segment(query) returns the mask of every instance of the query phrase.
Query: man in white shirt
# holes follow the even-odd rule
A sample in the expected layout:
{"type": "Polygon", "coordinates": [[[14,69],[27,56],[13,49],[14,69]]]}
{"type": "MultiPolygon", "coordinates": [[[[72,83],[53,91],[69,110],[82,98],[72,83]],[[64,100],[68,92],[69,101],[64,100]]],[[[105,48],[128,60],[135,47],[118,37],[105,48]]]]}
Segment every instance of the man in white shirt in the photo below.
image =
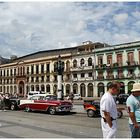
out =
{"type": "Polygon", "coordinates": [[[100,102],[100,106],[101,120],[101,125],[103,134],[103,138],[116,138],[117,124],[116,126],[117,114],[117,109],[115,101],[113,97],[113,95],[115,95],[119,93],[120,88],[120,84],[116,82],[111,82],[108,87],[107,91],[102,97],[100,102]]]}

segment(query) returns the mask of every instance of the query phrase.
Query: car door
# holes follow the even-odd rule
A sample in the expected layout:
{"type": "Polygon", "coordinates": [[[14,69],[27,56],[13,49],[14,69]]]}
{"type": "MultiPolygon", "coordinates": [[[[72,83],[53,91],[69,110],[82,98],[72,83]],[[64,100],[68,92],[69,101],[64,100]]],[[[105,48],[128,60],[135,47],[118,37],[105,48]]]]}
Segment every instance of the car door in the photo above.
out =
{"type": "Polygon", "coordinates": [[[46,108],[46,101],[44,100],[44,96],[39,96],[38,100],[35,101],[36,106],[36,110],[46,110],[47,106],[46,108]]]}

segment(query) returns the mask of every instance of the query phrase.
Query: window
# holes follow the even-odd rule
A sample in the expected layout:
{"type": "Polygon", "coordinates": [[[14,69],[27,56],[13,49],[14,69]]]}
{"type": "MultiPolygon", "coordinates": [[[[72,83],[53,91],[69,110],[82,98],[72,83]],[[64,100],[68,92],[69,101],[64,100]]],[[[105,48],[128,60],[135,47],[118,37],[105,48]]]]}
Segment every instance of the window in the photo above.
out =
{"type": "Polygon", "coordinates": [[[4,71],[4,77],[5,75],[5,69],[4,71]]]}
{"type": "Polygon", "coordinates": [[[51,81],[50,80],[50,76],[47,76],[46,79],[47,82],[51,81]]]}
{"type": "Polygon", "coordinates": [[[14,70],[14,77],[16,74],[16,67],[14,70]]]}
{"type": "Polygon", "coordinates": [[[27,74],[29,74],[29,67],[27,67],[27,74]]]}
{"type": "Polygon", "coordinates": [[[76,68],[77,66],[77,60],[74,60],[73,63],[73,67],[76,68]]]}
{"type": "Polygon", "coordinates": [[[107,64],[112,64],[112,55],[107,55],[107,64]]]}
{"type": "Polygon", "coordinates": [[[13,72],[11,68],[10,70],[10,76],[14,75],[13,74],[13,72]]]}
{"type": "Polygon", "coordinates": [[[77,78],[77,74],[73,74],[73,77],[76,78],[77,78]]]}
{"type": "Polygon", "coordinates": [[[70,71],[70,62],[69,59],[66,63],[66,71],[70,71]]]}
{"type": "Polygon", "coordinates": [[[134,56],[133,52],[128,52],[127,56],[128,58],[128,62],[131,63],[134,61],[134,56]]]}
{"type": "Polygon", "coordinates": [[[92,77],[92,72],[90,72],[89,74],[88,72],[88,77],[92,77]]]}
{"type": "Polygon", "coordinates": [[[41,82],[44,82],[44,76],[41,76],[41,82]]]}
{"type": "Polygon", "coordinates": [[[88,66],[92,66],[92,58],[89,58],[88,61],[88,66]]]}
{"type": "Polygon", "coordinates": [[[103,63],[103,56],[99,56],[98,59],[98,65],[102,65],[103,63]]]}
{"type": "Polygon", "coordinates": [[[81,78],[84,78],[85,77],[85,73],[81,73],[81,78]]]}
{"type": "Polygon", "coordinates": [[[70,80],[70,74],[67,74],[66,77],[67,80],[70,80]]]}
{"type": "Polygon", "coordinates": [[[82,58],[80,62],[80,66],[83,66],[85,62],[86,61],[82,58]]]}
{"type": "Polygon", "coordinates": [[[54,75],[54,81],[57,81],[57,75],[54,75]]]}
{"type": "Polygon", "coordinates": [[[29,77],[27,77],[27,82],[29,82],[29,77]]]}
{"type": "Polygon", "coordinates": [[[49,92],[50,92],[50,85],[47,85],[46,87],[46,91],[49,92]]]}
{"type": "Polygon", "coordinates": [[[9,69],[7,69],[7,76],[9,76],[9,69]]]}
{"type": "Polygon", "coordinates": [[[34,77],[31,77],[31,82],[34,82],[34,77]]]}
{"type": "Polygon", "coordinates": [[[46,72],[50,72],[50,64],[46,64],[46,72]]]}
{"type": "Polygon", "coordinates": [[[57,72],[57,62],[55,62],[54,65],[54,72],[57,72]]]}
{"type": "Polygon", "coordinates": [[[44,73],[44,64],[41,64],[41,73],[44,73]]]}
{"type": "Polygon", "coordinates": [[[39,74],[39,65],[36,65],[36,74],[39,74]]]}
{"type": "Polygon", "coordinates": [[[39,77],[36,77],[36,82],[39,82],[39,77]]]}
{"type": "Polygon", "coordinates": [[[122,62],[123,58],[122,60],[122,54],[117,54],[117,62],[119,66],[122,66],[122,62]]]}
{"type": "Polygon", "coordinates": [[[34,65],[32,65],[31,68],[31,74],[34,74],[34,65]]]}

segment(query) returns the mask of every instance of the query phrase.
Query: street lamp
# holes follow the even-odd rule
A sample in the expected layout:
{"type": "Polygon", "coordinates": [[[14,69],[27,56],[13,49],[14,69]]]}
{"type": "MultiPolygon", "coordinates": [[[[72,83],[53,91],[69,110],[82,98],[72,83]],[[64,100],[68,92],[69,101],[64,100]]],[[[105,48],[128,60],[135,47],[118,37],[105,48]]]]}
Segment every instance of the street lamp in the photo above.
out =
{"type": "Polygon", "coordinates": [[[64,70],[64,62],[61,61],[61,57],[59,54],[57,64],[57,69],[58,77],[57,75],[58,79],[57,77],[58,81],[58,88],[57,95],[57,99],[62,100],[63,100],[63,96],[62,93],[63,95],[62,90],[62,77],[64,70]]]}

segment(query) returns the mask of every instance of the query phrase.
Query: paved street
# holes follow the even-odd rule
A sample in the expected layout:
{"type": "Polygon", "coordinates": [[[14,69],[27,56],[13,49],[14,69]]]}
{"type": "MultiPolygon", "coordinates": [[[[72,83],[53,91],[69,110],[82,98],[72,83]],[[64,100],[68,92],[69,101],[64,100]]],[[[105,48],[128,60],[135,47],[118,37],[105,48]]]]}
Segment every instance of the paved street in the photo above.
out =
{"type": "MultiPolygon", "coordinates": [[[[89,118],[87,117],[85,112],[83,111],[82,113],[82,106],[80,105],[74,105],[74,109],[72,113],[64,115],[64,114],[55,115],[51,116],[51,115],[45,113],[33,112],[28,113],[23,111],[14,111],[0,112],[0,121],[2,125],[0,128],[0,137],[3,138],[102,138],[102,135],[100,125],[100,118],[89,118]],[[78,112],[74,112],[74,111],[74,110],[78,112]]],[[[118,120],[118,132],[117,137],[120,138],[129,138],[130,136],[128,125],[128,117],[124,116],[124,117],[118,120]]]]}

